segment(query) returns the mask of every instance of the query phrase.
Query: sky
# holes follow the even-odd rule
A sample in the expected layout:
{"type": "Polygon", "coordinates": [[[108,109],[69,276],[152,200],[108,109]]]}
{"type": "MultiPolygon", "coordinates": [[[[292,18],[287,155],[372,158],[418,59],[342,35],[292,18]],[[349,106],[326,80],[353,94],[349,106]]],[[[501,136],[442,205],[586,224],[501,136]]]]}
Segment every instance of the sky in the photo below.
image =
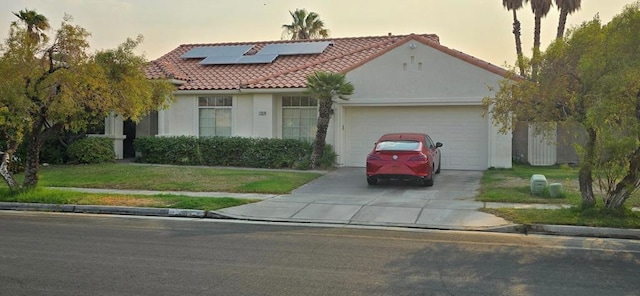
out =
{"type": "MultiPolygon", "coordinates": [[[[0,37],[4,43],[11,23],[17,19],[12,13],[25,9],[34,10],[47,17],[53,28],[58,28],[65,14],[73,16],[73,24],[83,27],[92,34],[89,41],[93,50],[115,48],[129,37],[134,38],[140,34],[145,38],[137,52],[152,61],[183,44],[281,40],[282,36],[282,25],[291,23],[289,12],[301,7],[317,13],[330,31],[330,38],[351,37],[415,34],[438,34],[442,45],[461,51],[500,66],[514,65],[516,57],[512,30],[512,13],[504,9],[501,0],[297,0],[80,0],[1,0],[0,17],[0,37]]],[[[583,0],[581,10],[568,17],[567,27],[576,26],[598,15],[604,24],[621,12],[624,6],[635,0],[583,0]]],[[[522,25],[522,38],[525,55],[530,56],[533,39],[534,20],[530,7],[526,6],[517,12],[522,25]]],[[[542,23],[542,46],[543,50],[555,37],[559,13],[554,6],[542,23]]]]}

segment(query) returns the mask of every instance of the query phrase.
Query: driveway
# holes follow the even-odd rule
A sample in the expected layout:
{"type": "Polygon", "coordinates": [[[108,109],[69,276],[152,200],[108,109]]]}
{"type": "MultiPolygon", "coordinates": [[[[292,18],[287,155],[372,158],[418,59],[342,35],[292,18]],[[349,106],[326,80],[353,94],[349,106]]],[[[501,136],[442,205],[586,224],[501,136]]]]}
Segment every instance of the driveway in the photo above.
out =
{"type": "Polygon", "coordinates": [[[457,229],[486,229],[509,225],[504,219],[478,211],[484,203],[473,201],[482,176],[482,171],[444,170],[437,176],[433,187],[422,187],[406,182],[386,182],[373,186],[367,185],[364,168],[347,167],[335,170],[295,190],[291,194],[278,196],[257,203],[223,209],[218,213],[236,218],[269,221],[309,222],[345,224],[457,229]]]}
{"type": "Polygon", "coordinates": [[[480,171],[442,170],[441,174],[436,175],[434,187],[422,187],[410,182],[402,181],[387,181],[381,180],[379,184],[372,186],[367,184],[366,179],[365,168],[346,167],[335,170],[293,191],[291,195],[304,195],[309,194],[313,195],[334,196],[365,197],[370,198],[374,197],[378,200],[392,202],[404,199],[414,199],[426,201],[431,200],[462,200],[473,201],[480,184],[480,179],[484,172],[480,171]]]}

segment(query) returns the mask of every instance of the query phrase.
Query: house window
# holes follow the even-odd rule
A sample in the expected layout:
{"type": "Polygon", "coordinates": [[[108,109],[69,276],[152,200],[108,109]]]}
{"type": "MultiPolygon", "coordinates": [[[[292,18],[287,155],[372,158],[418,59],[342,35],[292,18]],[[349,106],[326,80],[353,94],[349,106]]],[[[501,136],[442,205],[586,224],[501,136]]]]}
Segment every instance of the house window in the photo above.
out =
{"type": "Polygon", "coordinates": [[[231,136],[231,130],[232,122],[231,118],[232,106],[232,98],[229,96],[219,96],[215,97],[198,97],[199,115],[199,136],[203,137],[212,136],[224,136],[228,137],[231,136]]]}
{"type": "Polygon", "coordinates": [[[312,142],[315,138],[317,122],[317,108],[318,104],[315,98],[304,96],[286,96],[282,98],[282,113],[283,122],[282,137],[286,139],[297,139],[312,142]]]}

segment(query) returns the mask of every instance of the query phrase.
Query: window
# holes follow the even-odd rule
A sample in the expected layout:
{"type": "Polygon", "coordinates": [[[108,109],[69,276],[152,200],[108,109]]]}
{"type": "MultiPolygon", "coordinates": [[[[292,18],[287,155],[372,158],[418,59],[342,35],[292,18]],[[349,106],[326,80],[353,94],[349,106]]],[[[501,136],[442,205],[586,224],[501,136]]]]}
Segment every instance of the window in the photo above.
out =
{"type": "Polygon", "coordinates": [[[283,124],[282,137],[286,139],[297,139],[311,142],[315,139],[317,120],[317,108],[318,104],[315,98],[304,96],[286,96],[282,98],[283,118],[283,124]]]}
{"type": "Polygon", "coordinates": [[[229,96],[222,96],[218,97],[198,97],[199,115],[199,136],[224,136],[228,137],[231,136],[231,128],[232,122],[231,118],[232,106],[232,98],[229,96]]]}
{"type": "Polygon", "coordinates": [[[414,151],[420,149],[420,142],[416,141],[404,141],[401,140],[397,141],[385,141],[378,143],[376,147],[376,151],[414,151]]]}

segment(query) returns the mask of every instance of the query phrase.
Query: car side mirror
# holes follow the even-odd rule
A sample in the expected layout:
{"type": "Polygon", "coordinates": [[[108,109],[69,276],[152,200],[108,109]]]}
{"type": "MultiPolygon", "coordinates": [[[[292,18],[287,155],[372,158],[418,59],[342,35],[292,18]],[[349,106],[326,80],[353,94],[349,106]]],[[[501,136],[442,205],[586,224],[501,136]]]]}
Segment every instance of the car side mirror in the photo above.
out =
{"type": "Polygon", "coordinates": [[[436,142],[436,147],[442,147],[443,145],[444,144],[440,142],[436,142]]]}

